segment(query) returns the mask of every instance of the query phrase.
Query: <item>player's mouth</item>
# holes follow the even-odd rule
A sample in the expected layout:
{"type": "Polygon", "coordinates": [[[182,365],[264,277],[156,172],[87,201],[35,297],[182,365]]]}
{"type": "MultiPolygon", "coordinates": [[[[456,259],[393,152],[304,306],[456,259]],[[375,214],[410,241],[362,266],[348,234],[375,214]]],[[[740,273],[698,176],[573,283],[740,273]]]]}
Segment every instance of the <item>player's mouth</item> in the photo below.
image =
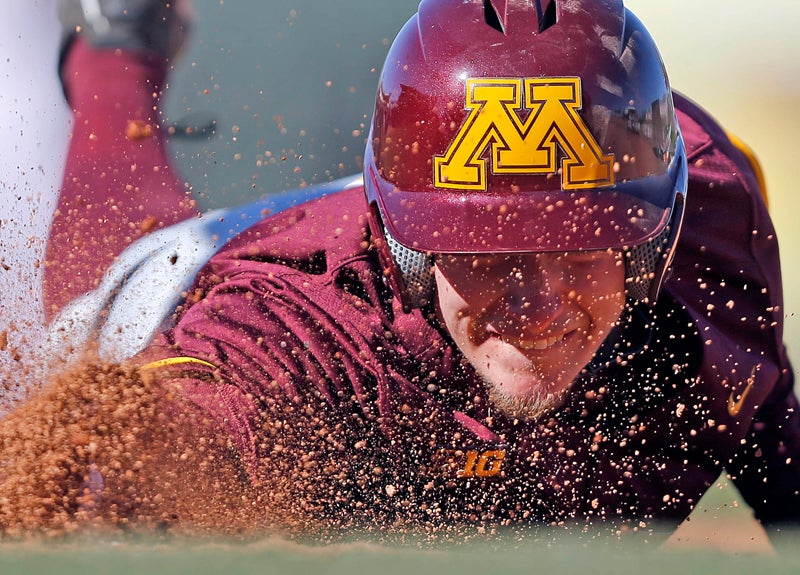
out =
{"type": "Polygon", "coordinates": [[[572,333],[572,332],[543,337],[530,338],[513,336],[513,335],[502,333],[497,330],[490,324],[485,328],[491,338],[495,338],[500,340],[507,344],[524,351],[544,351],[556,346],[572,333]]]}
{"type": "Polygon", "coordinates": [[[531,339],[533,340],[502,337],[503,341],[515,347],[529,351],[533,350],[540,351],[548,349],[554,346],[563,340],[563,336],[555,336],[541,339],[531,339]]]}

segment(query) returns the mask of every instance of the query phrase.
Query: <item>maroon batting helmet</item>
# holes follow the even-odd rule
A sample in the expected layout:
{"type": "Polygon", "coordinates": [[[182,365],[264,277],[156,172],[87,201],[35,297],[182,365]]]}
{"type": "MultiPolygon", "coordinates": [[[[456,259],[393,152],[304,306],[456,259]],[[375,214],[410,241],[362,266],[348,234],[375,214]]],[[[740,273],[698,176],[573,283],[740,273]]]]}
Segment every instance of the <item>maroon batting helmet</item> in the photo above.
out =
{"type": "Polygon", "coordinates": [[[365,186],[372,213],[372,229],[391,283],[407,309],[429,303],[433,289],[432,258],[436,253],[549,252],[621,249],[626,255],[628,295],[637,300],[655,303],[680,229],[687,179],[686,158],[664,66],[650,34],[620,0],[422,0],[417,14],[400,30],[384,63],[365,158],[365,186]]]}

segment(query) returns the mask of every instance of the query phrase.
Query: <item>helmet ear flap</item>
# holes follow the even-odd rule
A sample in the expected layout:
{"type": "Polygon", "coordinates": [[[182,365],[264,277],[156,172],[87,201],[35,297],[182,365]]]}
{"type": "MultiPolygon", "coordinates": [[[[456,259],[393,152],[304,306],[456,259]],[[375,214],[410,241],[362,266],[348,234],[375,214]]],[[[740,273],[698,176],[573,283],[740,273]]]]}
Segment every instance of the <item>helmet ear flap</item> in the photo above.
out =
{"type": "Polygon", "coordinates": [[[405,247],[394,239],[387,231],[380,217],[377,205],[374,203],[370,205],[369,224],[382,269],[384,280],[392,291],[399,299],[405,313],[409,313],[414,309],[424,308],[432,302],[435,289],[435,280],[433,272],[433,258],[430,254],[405,247]]]}
{"type": "Polygon", "coordinates": [[[675,174],[673,182],[674,198],[670,212],[668,223],[660,233],[645,243],[633,246],[625,250],[626,280],[626,294],[635,300],[652,306],[656,305],[661,289],[669,274],[669,269],[673,259],[677,242],[680,235],[684,214],[684,207],[688,184],[688,167],[683,139],[679,136],[677,141],[675,161],[675,174]]]}
{"type": "Polygon", "coordinates": [[[676,196],[669,223],[659,234],[646,243],[631,247],[625,253],[626,277],[626,293],[635,300],[654,306],[658,299],[661,288],[668,275],[669,268],[673,259],[675,248],[682,224],[684,208],[684,194],[679,192],[676,196]]]}

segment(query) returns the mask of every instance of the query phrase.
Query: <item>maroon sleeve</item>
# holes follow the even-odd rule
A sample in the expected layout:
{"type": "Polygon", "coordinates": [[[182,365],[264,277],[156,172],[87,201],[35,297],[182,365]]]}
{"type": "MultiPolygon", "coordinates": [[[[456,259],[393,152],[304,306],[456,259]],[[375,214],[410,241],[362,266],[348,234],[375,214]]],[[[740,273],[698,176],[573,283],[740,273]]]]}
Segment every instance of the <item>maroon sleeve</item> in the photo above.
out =
{"type": "Polygon", "coordinates": [[[211,259],[200,275],[174,325],[162,334],[142,359],[148,367],[180,382],[186,394],[212,417],[223,421],[238,452],[253,473],[262,441],[265,407],[279,401],[289,414],[293,408],[317,400],[332,407],[351,397],[366,406],[371,400],[364,384],[378,368],[370,351],[381,347],[384,330],[376,277],[368,270],[368,255],[362,247],[365,232],[360,216],[363,208],[353,197],[363,198],[359,189],[291,209],[265,220],[236,237],[211,259]]]}
{"type": "Polygon", "coordinates": [[[761,521],[800,521],[800,424],[792,370],[783,341],[783,300],[778,242],[753,162],[702,109],[680,96],[675,97],[682,129],[689,145],[690,184],[686,219],[674,267],[676,273],[666,289],[689,311],[698,327],[705,347],[699,383],[705,390],[703,403],[716,431],[708,435],[705,427],[697,430],[696,444],[709,451],[730,455],[721,460],[741,493],[761,521]]]}
{"type": "Polygon", "coordinates": [[[791,377],[787,376],[757,413],[742,446],[728,466],[732,478],[747,502],[753,507],[756,517],[766,525],[778,527],[782,524],[800,524],[800,406],[791,386],[791,377]]]}
{"type": "MultiPolygon", "coordinates": [[[[300,406],[314,397],[330,405],[337,405],[343,397],[355,396],[367,403],[366,390],[358,384],[378,366],[370,364],[368,350],[377,344],[368,337],[385,332],[379,325],[365,325],[366,316],[354,316],[363,323],[357,324],[348,321],[348,316],[331,316],[328,308],[338,305],[325,299],[349,297],[346,293],[311,284],[315,276],[289,270],[284,266],[262,264],[259,272],[251,272],[243,261],[243,270],[210,289],[200,301],[193,305],[173,328],[161,336],[157,347],[148,353],[151,362],[165,356],[174,362],[187,357],[186,365],[173,363],[159,368],[178,372],[184,382],[186,393],[211,414],[228,422],[229,431],[244,458],[255,458],[263,406],[272,399],[300,406]]],[[[340,308],[353,303],[340,301],[340,308]]]]}

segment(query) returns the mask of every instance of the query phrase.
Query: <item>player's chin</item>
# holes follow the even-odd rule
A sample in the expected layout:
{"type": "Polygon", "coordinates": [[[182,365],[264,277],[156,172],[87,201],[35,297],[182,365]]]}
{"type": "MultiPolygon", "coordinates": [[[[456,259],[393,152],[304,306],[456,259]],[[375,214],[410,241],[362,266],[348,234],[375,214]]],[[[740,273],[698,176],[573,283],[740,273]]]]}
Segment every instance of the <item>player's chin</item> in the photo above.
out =
{"type": "Polygon", "coordinates": [[[508,418],[523,421],[535,421],[558,409],[564,403],[567,393],[566,389],[555,391],[536,390],[521,394],[513,394],[491,385],[488,388],[489,401],[494,408],[502,413],[508,418]]]}

